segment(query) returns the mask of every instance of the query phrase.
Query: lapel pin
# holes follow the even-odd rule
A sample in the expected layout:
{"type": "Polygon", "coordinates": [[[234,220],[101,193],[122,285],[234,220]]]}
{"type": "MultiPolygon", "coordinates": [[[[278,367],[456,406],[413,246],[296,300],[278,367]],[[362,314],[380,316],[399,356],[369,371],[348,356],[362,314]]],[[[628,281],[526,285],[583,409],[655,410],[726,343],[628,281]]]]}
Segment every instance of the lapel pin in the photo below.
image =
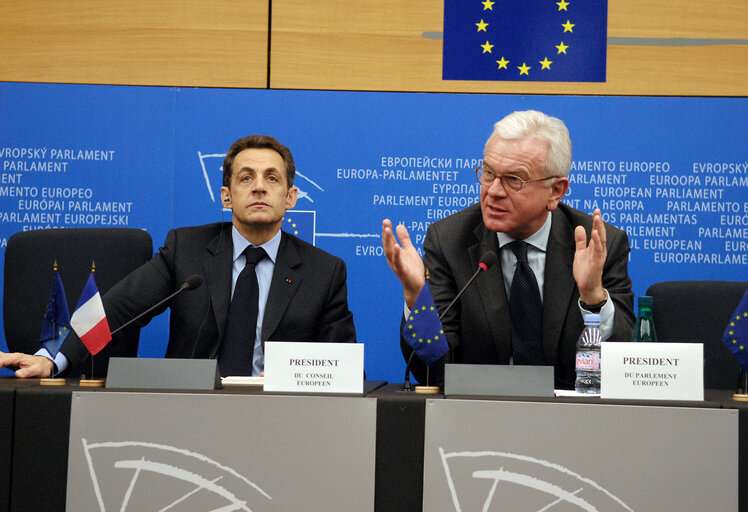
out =
{"type": "Polygon", "coordinates": [[[289,284],[293,283],[292,282],[290,278],[286,278],[286,282],[289,284]]]}

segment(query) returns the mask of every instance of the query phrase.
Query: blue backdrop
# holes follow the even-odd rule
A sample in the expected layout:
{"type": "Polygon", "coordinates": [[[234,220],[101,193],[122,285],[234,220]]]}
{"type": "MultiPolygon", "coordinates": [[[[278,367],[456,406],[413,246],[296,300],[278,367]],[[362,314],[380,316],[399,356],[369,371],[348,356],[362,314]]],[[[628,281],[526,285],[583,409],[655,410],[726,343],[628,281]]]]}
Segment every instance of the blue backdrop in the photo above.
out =
{"type": "MultiPolygon", "coordinates": [[[[656,281],[689,279],[748,280],[748,98],[714,98],[579,97],[206,89],[0,83],[0,205],[2,260],[7,239],[16,231],[52,226],[130,226],[148,230],[158,248],[169,228],[231,219],[219,204],[222,158],[232,141],[252,133],[272,134],[292,150],[298,169],[296,183],[301,192],[295,211],[288,213],[284,228],[347,261],[349,299],[360,341],[364,343],[367,378],[401,381],[404,367],[397,340],[402,301],[400,285],[387,266],[379,244],[382,218],[405,223],[419,246],[428,224],[477,200],[478,186],[472,170],[482,157],[482,149],[494,122],[513,110],[537,109],[565,120],[572,135],[574,163],[567,203],[588,212],[598,205],[609,221],[629,232],[632,245],[630,272],[638,295],[656,281]]],[[[167,336],[165,318],[158,318],[142,332],[139,354],[151,357],[163,355],[167,336]]],[[[75,298],[82,290],[66,290],[75,298]]]]}

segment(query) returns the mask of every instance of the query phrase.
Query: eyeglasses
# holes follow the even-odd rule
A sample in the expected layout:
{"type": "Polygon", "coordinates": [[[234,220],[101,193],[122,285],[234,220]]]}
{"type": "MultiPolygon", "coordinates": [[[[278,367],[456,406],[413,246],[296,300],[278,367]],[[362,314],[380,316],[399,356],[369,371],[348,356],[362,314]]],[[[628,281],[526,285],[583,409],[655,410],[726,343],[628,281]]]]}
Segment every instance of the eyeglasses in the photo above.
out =
{"type": "Polygon", "coordinates": [[[496,178],[499,178],[503,187],[508,190],[517,191],[521,190],[525,184],[543,181],[560,177],[558,176],[552,176],[531,180],[526,180],[514,174],[504,174],[498,175],[483,164],[482,164],[474,170],[477,178],[480,183],[488,187],[493,183],[496,178]]]}

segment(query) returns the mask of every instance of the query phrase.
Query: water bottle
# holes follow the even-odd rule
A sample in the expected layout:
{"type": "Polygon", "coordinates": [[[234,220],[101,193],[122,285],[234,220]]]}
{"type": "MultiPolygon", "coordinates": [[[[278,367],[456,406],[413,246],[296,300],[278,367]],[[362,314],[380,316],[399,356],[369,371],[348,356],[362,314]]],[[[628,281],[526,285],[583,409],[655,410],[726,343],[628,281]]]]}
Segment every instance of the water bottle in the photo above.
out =
{"type": "Polygon", "coordinates": [[[600,314],[584,314],[584,321],[585,326],[577,342],[576,363],[576,379],[575,388],[578,393],[591,394],[600,394],[600,352],[602,339],[602,335],[600,331],[600,314]]]}
{"type": "Polygon", "coordinates": [[[652,302],[653,300],[651,296],[640,296],[638,299],[638,313],[632,338],[632,341],[637,342],[656,342],[657,338],[655,328],[652,311],[652,302]]]}

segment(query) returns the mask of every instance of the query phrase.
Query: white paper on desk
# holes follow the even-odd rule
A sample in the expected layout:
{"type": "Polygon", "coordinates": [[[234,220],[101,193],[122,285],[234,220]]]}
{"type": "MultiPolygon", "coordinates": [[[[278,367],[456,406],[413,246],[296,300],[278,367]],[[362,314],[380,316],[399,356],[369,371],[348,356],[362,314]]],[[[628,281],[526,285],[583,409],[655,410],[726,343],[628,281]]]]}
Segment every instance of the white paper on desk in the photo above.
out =
{"type": "Polygon", "coordinates": [[[264,377],[258,376],[229,376],[223,377],[221,379],[223,385],[231,385],[254,386],[263,386],[264,382],[264,377]]]}
{"type": "Polygon", "coordinates": [[[559,389],[554,389],[554,395],[557,397],[598,397],[601,395],[598,393],[582,393],[575,390],[559,389]]]}
{"type": "Polygon", "coordinates": [[[272,342],[266,342],[264,351],[265,365],[264,390],[276,392],[350,393],[363,393],[363,377],[364,345],[359,343],[272,342]]]}

